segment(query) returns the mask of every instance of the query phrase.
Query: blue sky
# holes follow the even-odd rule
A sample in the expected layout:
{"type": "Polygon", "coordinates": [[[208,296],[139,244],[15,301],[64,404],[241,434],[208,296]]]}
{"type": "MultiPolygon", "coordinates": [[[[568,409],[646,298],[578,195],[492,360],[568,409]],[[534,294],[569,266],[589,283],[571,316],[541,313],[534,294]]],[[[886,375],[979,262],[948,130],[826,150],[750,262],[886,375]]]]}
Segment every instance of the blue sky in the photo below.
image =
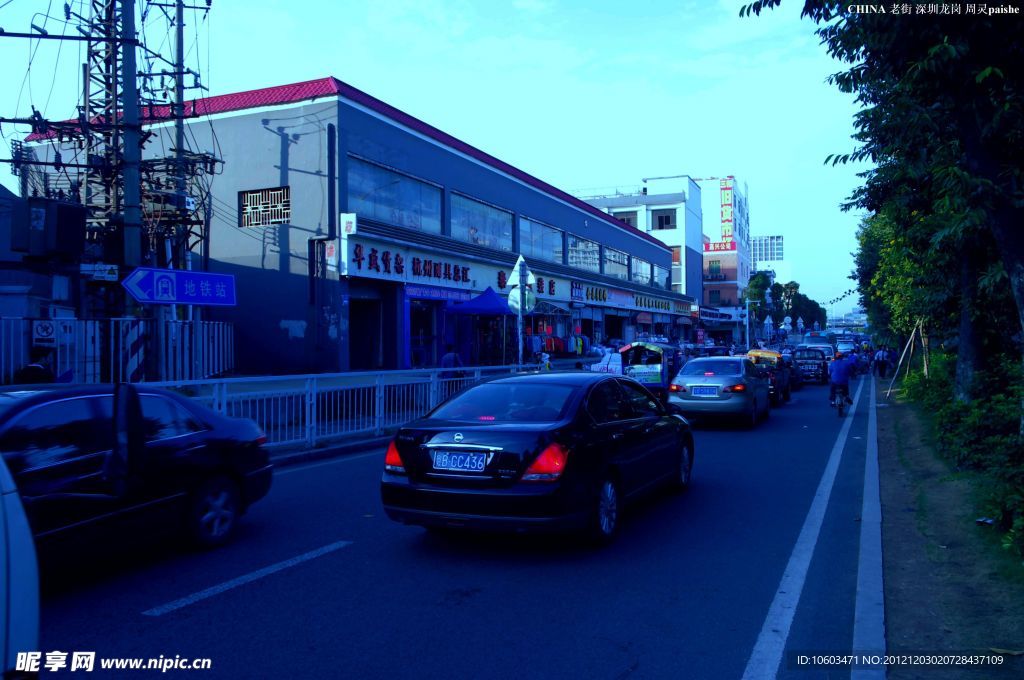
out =
{"type": "MultiPolygon", "coordinates": [[[[859,183],[855,173],[865,168],[823,166],[827,154],[850,151],[854,102],[824,81],[840,68],[818,43],[813,24],[799,19],[800,1],[786,0],[780,9],[755,18],[738,18],[743,0],[651,0],[641,3],[601,0],[380,0],[361,2],[318,0],[216,0],[190,55],[214,95],[333,75],[565,190],[634,185],[643,177],[685,174],[702,177],[732,174],[748,185],[752,234],[784,234],[793,276],[810,296],[823,302],[849,289],[858,214],[843,213],[838,206],[859,183]]],[[[45,44],[37,50],[30,78],[22,87],[30,47],[25,40],[0,39],[0,112],[28,114],[30,102],[53,119],[73,115],[78,85],[78,45],[45,44]]],[[[26,31],[33,13],[52,7],[48,30],[61,31],[62,3],[43,0],[0,0],[0,28],[26,31]]],[[[705,210],[705,233],[717,234],[713,195],[705,210]]],[[[13,188],[9,170],[0,167],[0,181],[13,188]]],[[[835,308],[845,312],[855,303],[852,296],[835,308]]],[[[189,45],[194,43],[196,23],[189,20],[189,45]]],[[[7,155],[7,142],[0,140],[0,153],[7,155]]]]}

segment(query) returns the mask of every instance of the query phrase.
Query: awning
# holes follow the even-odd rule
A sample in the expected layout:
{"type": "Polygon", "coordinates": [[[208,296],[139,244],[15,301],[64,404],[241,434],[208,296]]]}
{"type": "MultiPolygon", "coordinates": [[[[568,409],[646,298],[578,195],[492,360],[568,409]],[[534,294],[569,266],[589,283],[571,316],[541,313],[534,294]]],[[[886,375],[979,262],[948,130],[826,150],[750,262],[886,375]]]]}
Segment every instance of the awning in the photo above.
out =
{"type": "Polygon", "coordinates": [[[538,302],[531,314],[534,316],[542,315],[565,316],[570,316],[573,314],[570,310],[547,301],[543,300],[538,302]]]}
{"type": "Polygon", "coordinates": [[[692,325],[693,321],[690,317],[686,316],[680,316],[675,320],[676,325],[692,325]]]}
{"type": "Polygon", "coordinates": [[[635,319],[636,323],[647,324],[653,323],[653,318],[651,313],[647,312],[640,312],[636,314],[635,319]]]}

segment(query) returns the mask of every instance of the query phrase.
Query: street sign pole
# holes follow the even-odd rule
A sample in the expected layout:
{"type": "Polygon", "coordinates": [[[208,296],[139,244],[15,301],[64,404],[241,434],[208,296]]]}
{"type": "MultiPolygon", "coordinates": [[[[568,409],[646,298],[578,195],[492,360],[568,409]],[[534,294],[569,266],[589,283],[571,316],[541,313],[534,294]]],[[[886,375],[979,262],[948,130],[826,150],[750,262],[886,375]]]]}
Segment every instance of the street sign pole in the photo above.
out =
{"type": "Polygon", "coordinates": [[[517,333],[518,363],[517,368],[521,370],[523,362],[523,344],[524,340],[523,333],[523,306],[525,302],[525,295],[524,293],[527,280],[527,274],[526,267],[524,266],[519,268],[519,274],[518,289],[516,293],[519,303],[517,307],[517,333]]]}

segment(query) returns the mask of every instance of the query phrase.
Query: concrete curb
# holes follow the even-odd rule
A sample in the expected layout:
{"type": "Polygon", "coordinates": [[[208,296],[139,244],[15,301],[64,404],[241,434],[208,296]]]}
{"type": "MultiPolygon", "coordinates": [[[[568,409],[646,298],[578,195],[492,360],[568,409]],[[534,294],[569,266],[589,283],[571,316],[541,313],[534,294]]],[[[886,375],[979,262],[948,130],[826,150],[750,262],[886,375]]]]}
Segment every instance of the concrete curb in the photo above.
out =
{"type": "Polygon", "coordinates": [[[393,434],[383,436],[344,442],[338,444],[312,449],[271,451],[270,458],[272,464],[277,468],[283,468],[307,462],[338,457],[376,447],[383,453],[386,446],[393,436],[393,434]]]}

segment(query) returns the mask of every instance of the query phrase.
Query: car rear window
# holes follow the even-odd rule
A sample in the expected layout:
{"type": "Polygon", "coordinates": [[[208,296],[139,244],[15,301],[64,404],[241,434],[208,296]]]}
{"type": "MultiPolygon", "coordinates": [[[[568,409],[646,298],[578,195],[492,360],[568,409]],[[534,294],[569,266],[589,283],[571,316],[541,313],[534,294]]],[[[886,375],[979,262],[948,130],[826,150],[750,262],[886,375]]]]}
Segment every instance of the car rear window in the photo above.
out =
{"type": "Polygon", "coordinates": [[[429,419],[492,422],[551,422],[561,419],[576,388],[572,386],[519,382],[487,383],[472,387],[443,404],[428,416],[429,419]]]}
{"type": "Polygon", "coordinates": [[[794,353],[794,358],[798,360],[820,360],[824,358],[824,353],[816,350],[799,350],[794,353]]]}
{"type": "Polygon", "coordinates": [[[690,376],[702,376],[706,374],[719,375],[738,376],[743,374],[742,362],[734,360],[708,360],[704,361],[692,361],[686,364],[679,375],[690,376]]]}

